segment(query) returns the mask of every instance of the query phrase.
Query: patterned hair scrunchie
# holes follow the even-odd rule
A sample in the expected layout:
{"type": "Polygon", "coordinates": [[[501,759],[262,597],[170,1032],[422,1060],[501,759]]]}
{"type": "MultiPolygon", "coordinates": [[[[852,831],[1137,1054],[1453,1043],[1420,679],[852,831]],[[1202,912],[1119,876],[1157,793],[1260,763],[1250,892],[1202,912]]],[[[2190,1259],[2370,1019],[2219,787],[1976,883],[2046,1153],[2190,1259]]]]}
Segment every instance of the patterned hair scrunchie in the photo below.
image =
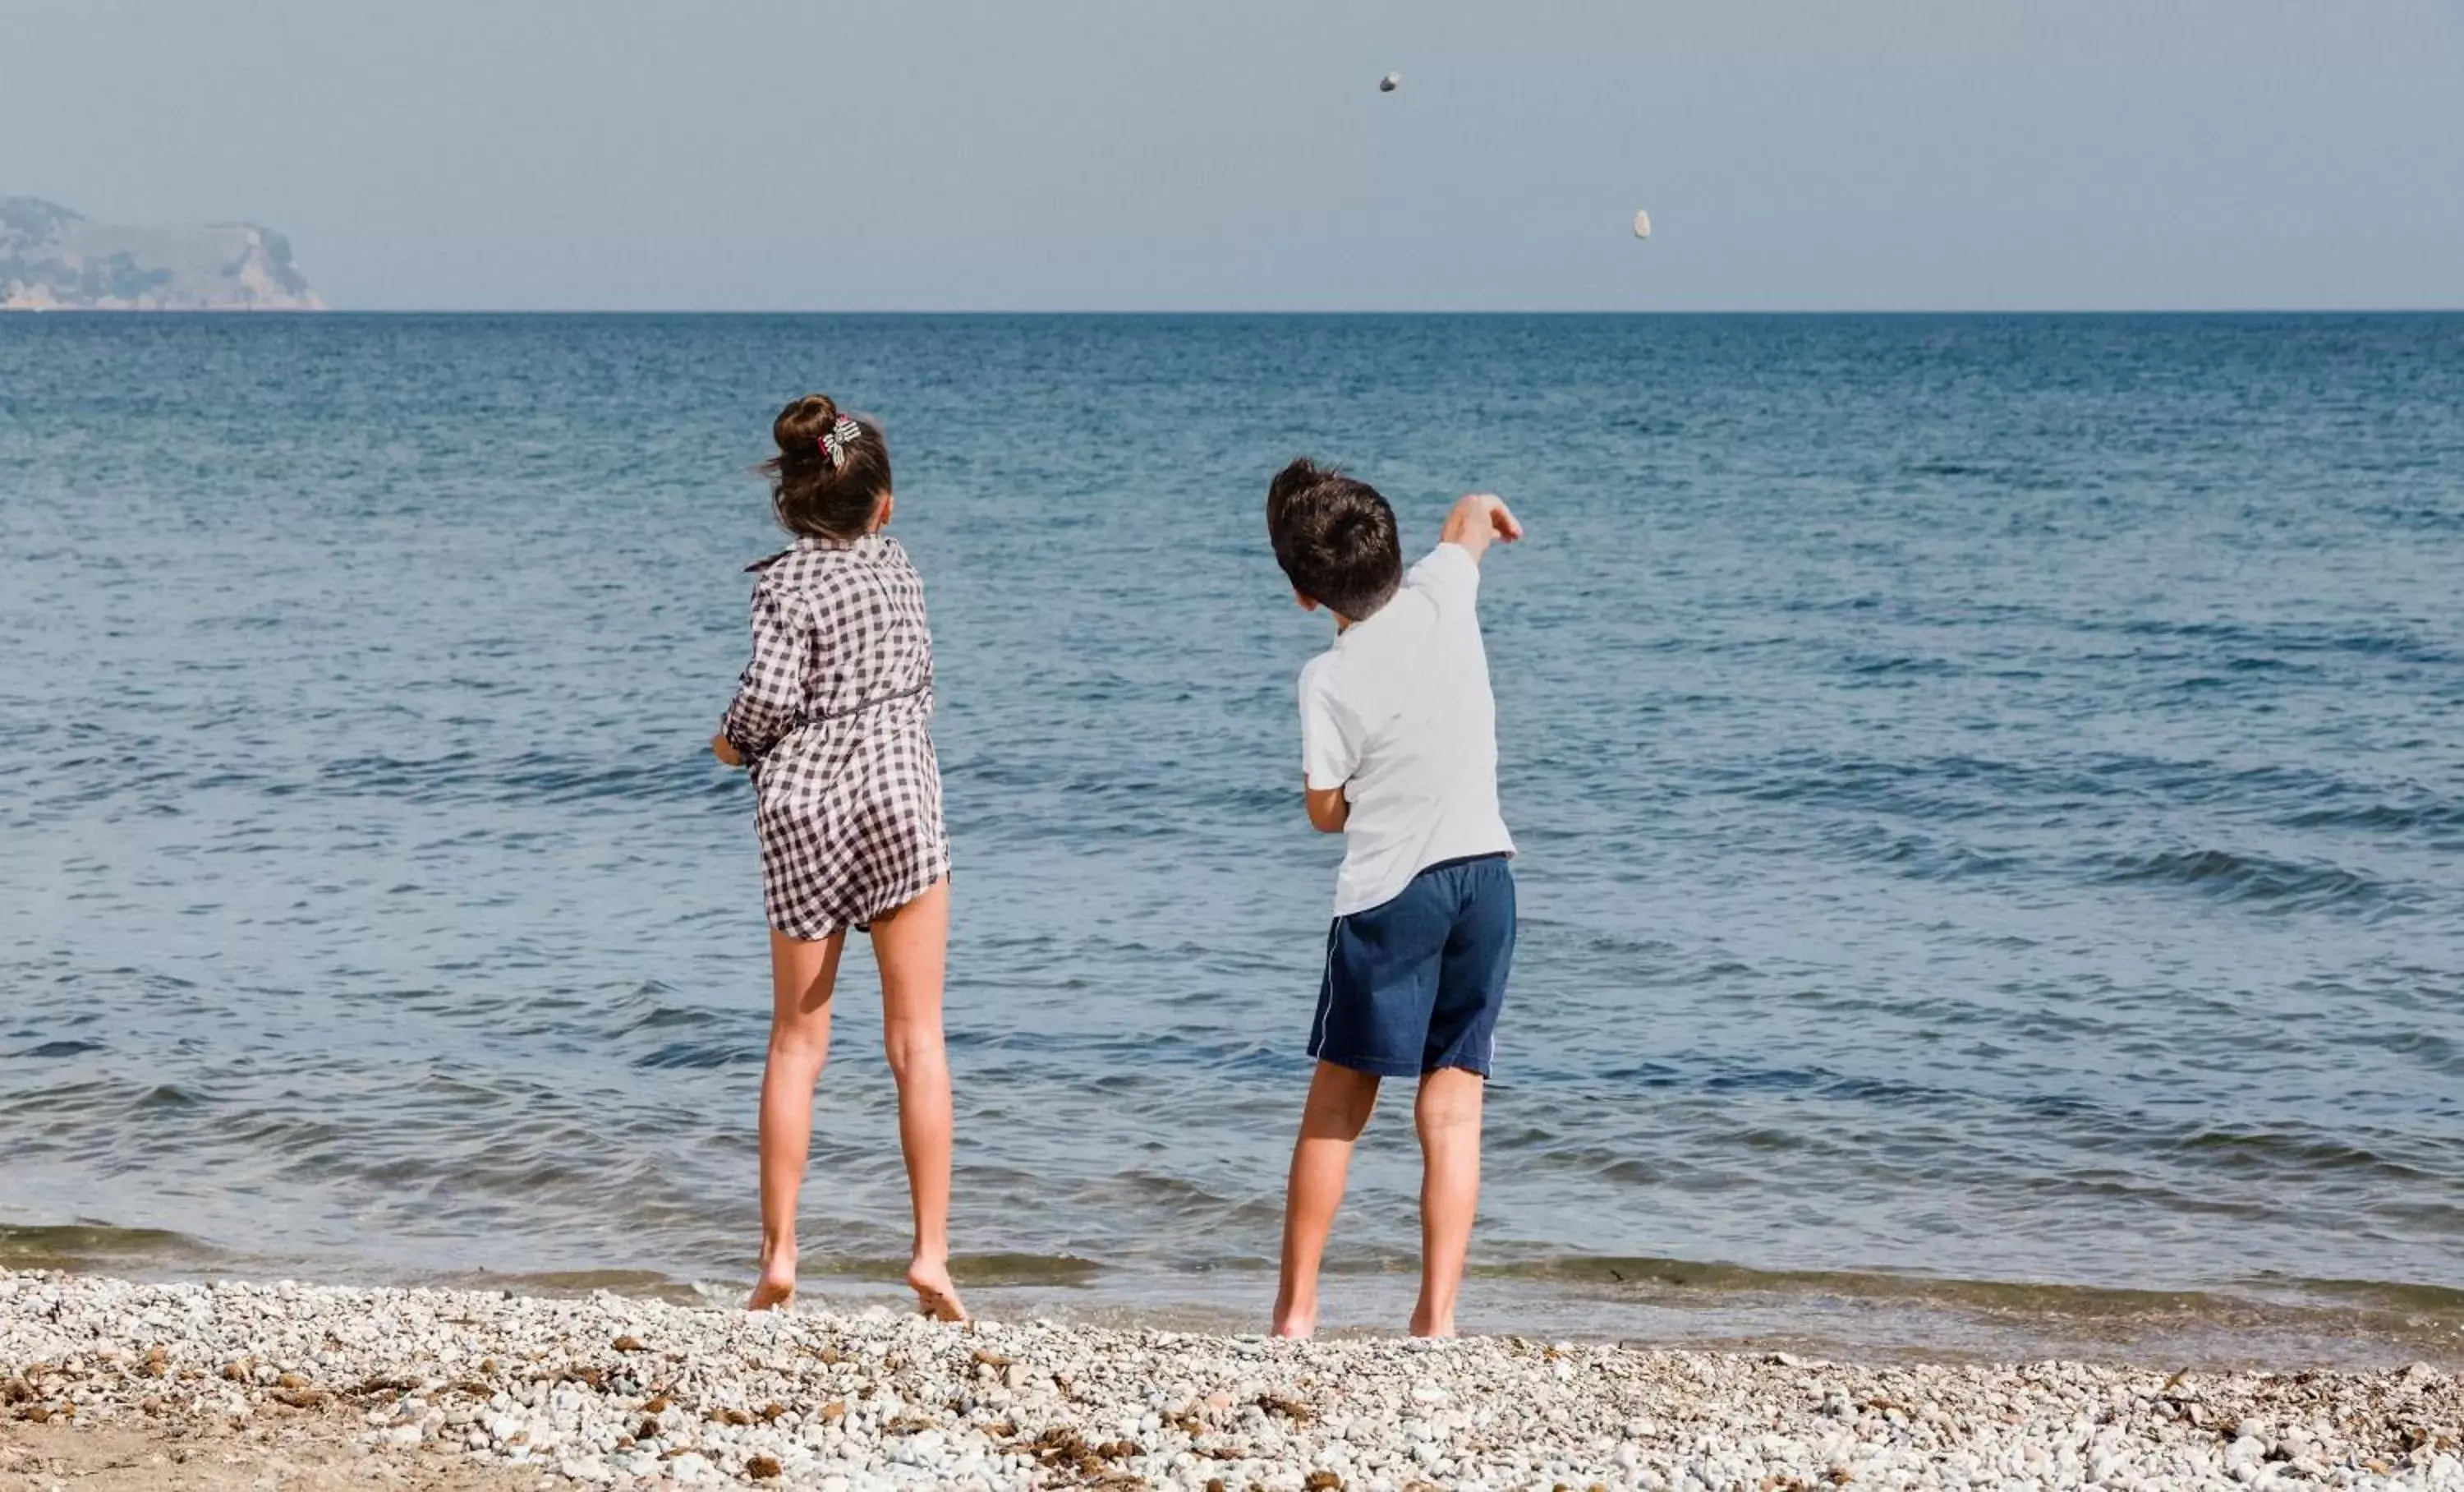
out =
{"type": "Polygon", "coordinates": [[[819,439],[818,446],[825,459],[834,468],[842,465],[847,449],[862,435],[862,427],[852,418],[841,414],[819,439]]]}

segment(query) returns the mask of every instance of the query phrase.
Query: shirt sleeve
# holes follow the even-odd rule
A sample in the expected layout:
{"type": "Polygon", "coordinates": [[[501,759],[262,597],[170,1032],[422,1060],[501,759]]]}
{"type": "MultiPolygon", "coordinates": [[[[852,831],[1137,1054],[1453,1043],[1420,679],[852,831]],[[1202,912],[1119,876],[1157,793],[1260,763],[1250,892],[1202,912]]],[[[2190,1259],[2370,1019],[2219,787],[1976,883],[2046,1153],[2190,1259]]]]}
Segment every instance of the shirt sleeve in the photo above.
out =
{"type": "Polygon", "coordinates": [[[796,724],[804,701],[805,642],[790,603],[768,585],[756,585],[751,607],[752,657],[740,677],[738,688],[722,721],[721,733],[749,763],[767,753],[796,724]]]}
{"type": "Polygon", "coordinates": [[[1463,546],[1442,543],[1408,572],[1404,584],[1430,596],[1441,613],[1450,617],[1471,613],[1476,606],[1481,577],[1480,565],[1463,546]]]}
{"type": "Polygon", "coordinates": [[[1315,791],[1345,787],[1358,767],[1356,744],[1347,736],[1321,662],[1303,670],[1300,681],[1300,703],[1306,787],[1315,791]]]}

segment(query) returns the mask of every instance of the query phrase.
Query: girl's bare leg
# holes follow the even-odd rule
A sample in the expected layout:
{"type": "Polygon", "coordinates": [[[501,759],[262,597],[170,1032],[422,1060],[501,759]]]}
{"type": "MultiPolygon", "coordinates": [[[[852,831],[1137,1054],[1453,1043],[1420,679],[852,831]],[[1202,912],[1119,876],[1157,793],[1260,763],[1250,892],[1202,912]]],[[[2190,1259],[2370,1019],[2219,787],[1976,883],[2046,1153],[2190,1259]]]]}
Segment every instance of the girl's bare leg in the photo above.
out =
{"type": "Polygon", "coordinates": [[[831,995],[845,935],[819,941],[798,940],[771,930],[774,987],[774,1014],[761,1092],[759,1125],[760,1203],[763,1232],[759,1279],[747,1308],[766,1309],[784,1304],[795,1292],[797,1258],[796,1225],[799,1195],[807,1162],[813,1092],[827,1058],[831,995]]]}
{"type": "Polygon", "coordinates": [[[1379,1078],[1321,1060],[1314,1071],[1289,1169],[1279,1289],[1271,1325],[1273,1335],[1305,1339],[1313,1333],[1317,1312],[1317,1282],[1323,1252],[1345,1190],[1353,1147],[1375,1106],[1379,1078]]]}
{"type": "Polygon", "coordinates": [[[948,1267],[948,1217],[952,1165],[952,1092],[942,1028],[942,1010],[949,912],[949,885],[945,878],[913,901],[873,921],[871,933],[883,986],[885,1046],[899,1095],[899,1125],[913,1209],[913,1251],[908,1280],[925,1313],[947,1322],[966,1319],[948,1267]]]}
{"type": "Polygon", "coordinates": [[[1423,1076],[1416,1103],[1416,1120],[1424,1161],[1421,1211],[1424,1258],[1421,1291],[1409,1329],[1417,1337],[1452,1337],[1455,1333],[1455,1309],[1476,1212],[1481,1164],[1481,1132],[1485,1079],[1465,1069],[1443,1068],[1423,1076]]]}

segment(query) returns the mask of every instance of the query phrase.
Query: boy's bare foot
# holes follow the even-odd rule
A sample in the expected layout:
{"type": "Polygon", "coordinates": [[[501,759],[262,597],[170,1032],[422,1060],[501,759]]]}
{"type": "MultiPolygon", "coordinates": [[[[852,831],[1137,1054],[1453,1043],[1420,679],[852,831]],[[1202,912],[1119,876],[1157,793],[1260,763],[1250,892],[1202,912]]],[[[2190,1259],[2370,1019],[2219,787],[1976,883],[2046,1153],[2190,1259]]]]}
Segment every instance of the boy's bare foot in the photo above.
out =
{"type": "Polygon", "coordinates": [[[760,1276],[747,1304],[748,1311],[763,1311],[783,1307],[792,1300],[796,1289],[796,1257],[792,1252],[780,1257],[765,1258],[762,1262],[760,1276]]]}
{"type": "Polygon", "coordinates": [[[1451,1315],[1440,1321],[1425,1319],[1416,1312],[1409,1328],[1411,1335],[1417,1338],[1453,1338],[1458,1334],[1451,1315]]]}
{"type": "Polygon", "coordinates": [[[967,1315],[945,1263],[917,1260],[912,1263],[906,1280],[917,1297],[921,1313],[937,1321],[954,1323],[967,1321],[967,1315]]]}
{"type": "Polygon", "coordinates": [[[1274,1315],[1270,1332],[1274,1337],[1300,1340],[1311,1338],[1314,1330],[1314,1309],[1303,1310],[1279,1307],[1274,1315]]]}

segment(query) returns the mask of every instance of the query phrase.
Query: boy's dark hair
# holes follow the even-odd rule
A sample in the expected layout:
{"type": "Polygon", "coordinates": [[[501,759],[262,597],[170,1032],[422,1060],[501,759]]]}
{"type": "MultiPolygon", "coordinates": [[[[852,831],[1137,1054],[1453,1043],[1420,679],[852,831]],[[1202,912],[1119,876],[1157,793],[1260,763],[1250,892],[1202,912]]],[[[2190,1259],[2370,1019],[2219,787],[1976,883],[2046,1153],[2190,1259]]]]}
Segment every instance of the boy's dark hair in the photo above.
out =
{"type": "Polygon", "coordinates": [[[1349,620],[1359,621],[1378,611],[1394,594],[1401,583],[1402,568],[1397,523],[1390,505],[1374,488],[1334,469],[1302,457],[1291,462],[1272,479],[1267,497],[1268,535],[1277,559],[1296,591],[1349,620]]]}
{"type": "Polygon", "coordinates": [[[774,421],[773,434],[780,454],[761,467],[771,481],[774,509],[780,524],[791,533],[843,542],[861,536],[869,525],[882,495],[891,489],[891,470],[885,439],[876,423],[859,418],[844,418],[831,397],[815,392],[786,405],[774,421]]]}

